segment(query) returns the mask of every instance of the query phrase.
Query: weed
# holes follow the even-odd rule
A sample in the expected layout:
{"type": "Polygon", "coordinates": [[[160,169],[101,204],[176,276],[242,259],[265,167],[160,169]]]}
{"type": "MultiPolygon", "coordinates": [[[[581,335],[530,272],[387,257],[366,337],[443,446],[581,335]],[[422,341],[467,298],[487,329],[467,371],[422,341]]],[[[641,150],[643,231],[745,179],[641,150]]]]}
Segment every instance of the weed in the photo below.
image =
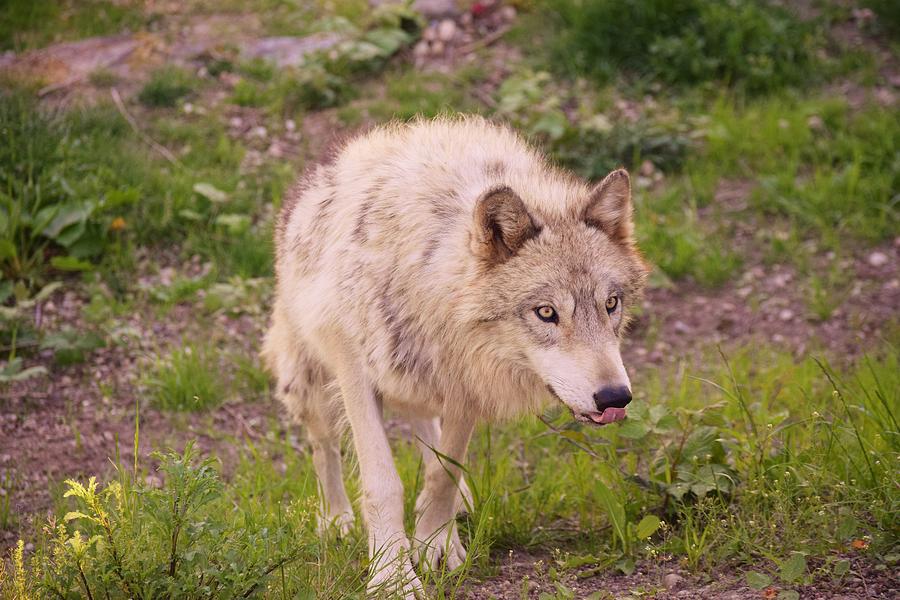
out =
{"type": "Polygon", "coordinates": [[[166,357],[157,358],[149,371],[142,380],[142,384],[147,390],[153,402],[159,407],[166,410],[189,411],[205,410],[222,402],[226,393],[226,385],[220,369],[216,349],[209,346],[187,344],[175,349],[166,357]]]}
{"type": "Polygon", "coordinates": [[[703,2],[699,0],[618,2],[602,0],[587,2],[572,0],[547,0],[538,14],[541,23],[556,22],[557,27],[549,41],[554,62],[569,73],[582,74],[608,79],[619,69],[666,82],[690,84],[711,81],[720,81],[751,92],[766,91],[807,81],[812,71],[814,49],[820,42],[816,27],[793,16],[786,9],[769,3],[744,0],[733,2],[703,2]]]}
{"type": "Polygon", "coordinates": [[[174,107],[178,101],[192,92],[194,88],[193,78],[188,75],[184,70],[174,67],[164,67],[153,72],[150,79],[143,87],[138,95],[139,101],[148,107],[174,107]]]}

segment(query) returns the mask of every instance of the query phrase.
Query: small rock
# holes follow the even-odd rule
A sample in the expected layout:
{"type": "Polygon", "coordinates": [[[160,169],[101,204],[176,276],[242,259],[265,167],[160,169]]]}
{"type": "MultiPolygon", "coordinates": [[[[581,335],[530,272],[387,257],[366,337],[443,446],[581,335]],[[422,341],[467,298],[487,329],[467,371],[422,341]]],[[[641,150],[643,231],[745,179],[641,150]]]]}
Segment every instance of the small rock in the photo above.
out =
{"type": "Polygon", "coordinates": [[[517,13],[516,8],[512,6],[508,5],[502,8],[500,12],[500,16],[505,22],[510,22],[516,19],[517,13]]]}
{"type": "Polygon", "coordinates": [[[455,37],[457,29],[456,23],[450,19],[445,19],[439,23],[437,30],[437,38],[445,43],[450,41],[455,37]]]}
{"type": "Polygon", "coordinates": [[[267,135],[267,129],[262,126],[256,126],[251,130],[250,134],[252,137],[265,138],[267,135]]]}
{"type": "Polygon", "coordinates": [[[413,53],[415,57],[420,58],[427,56],[429,52],[429,46],[428,42],[424,40],[420,40],[413,48],[413,53]]]}
{"type": "Polygon", "coordinates": [[[229,124],[232,128],[237,129],[241,128],[243,125],[243,119],[239,117],[235,116],[236,117],[232,117],[229,121],[229,124]]]}
{"type": "Polygon", "coordinates": [[[779,312],[779,319],[782,321],[789,321],[794,318],[795,314],[792,310],[788,309],[784,309],[779,312]]]}
{"type": "Polygon", "coordinates": [[[429,26],[424,30],[422,35],[422,39],[426,41],[433,41],[437,39],[437,28],[434,26],[429,26]]]}
{"type": "Polygon", "coordinates": [[[430,51],[433,56],[439,56],[443,54],[445,49],[444,43],[439,40],[437,40],[432,43],[430,47],[430,51]]]}
{"type": "Polygon", "coordinates": [[[292,132],[296,130],[296,122],[292,119],[287,119],[285,122],[285,127],[287,131],[292,132]]]}
{"type": "Polygon", "coordinates": [[[683,582],[683,578],[677,574],[673,573],[669,573],[663,577],[663,584],[667,591],[671,591],[675,589],[683,582]]]}
{"type": "Polygon", "coordinates": [[[679,320],[674,323],[674,329],[676,332],[684,334],[690,332],[690,328],[687,324],[679,320]]]}
{"type": "Polygon", "coordinates": [[[889,260],[888,256],[884,253],[880,251],[875,251],[868,256],[867,260],[870,265],[874,267],[881,267],[887,264],[889,260]]]}

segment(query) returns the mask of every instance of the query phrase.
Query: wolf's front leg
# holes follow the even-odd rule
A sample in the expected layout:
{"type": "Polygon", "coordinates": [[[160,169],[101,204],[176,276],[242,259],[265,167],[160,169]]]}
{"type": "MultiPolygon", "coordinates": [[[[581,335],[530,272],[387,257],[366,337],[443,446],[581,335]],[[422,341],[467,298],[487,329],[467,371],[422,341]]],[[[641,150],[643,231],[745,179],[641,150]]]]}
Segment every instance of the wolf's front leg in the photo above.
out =
{"type": "Polygon", "coordinates": [[[460,501],[459,485],[462,480],[462,472],[458,464],[463,463],[474,425],[471,421],[453,420],[446,419],[443,424],[438,450],[441,455],[426,463],[424,487],[416,502],[417,521],[414,541],[416,545],[415,557],[437,570],[441,556],[446,557],[446,565],[451,571],[465,563],[466,552],[460,540],[456,524],[456,517],[460,501]]]}
{"type": "Polygon", "coordinates": [[[403,522],[403,487],[394,463],[383,422],[381,407],[372,386],[363,374],[364,368],[342,368],[337,375],[353,437],[358,459],[362,488],[362,508],[368,531],[371,580],[368,585],[368,596],[375,597],[414,599],[423,589],[412,567],[409,554],[410,549],[403,522]]]}

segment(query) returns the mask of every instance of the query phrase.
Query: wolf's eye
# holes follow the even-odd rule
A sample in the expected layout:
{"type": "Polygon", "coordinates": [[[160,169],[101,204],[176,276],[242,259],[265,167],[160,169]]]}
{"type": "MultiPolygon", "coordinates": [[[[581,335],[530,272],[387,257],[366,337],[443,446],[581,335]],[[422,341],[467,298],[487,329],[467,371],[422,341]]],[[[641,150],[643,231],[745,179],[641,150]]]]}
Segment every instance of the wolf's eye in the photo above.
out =
{"type": "Polygon", "coordinates": [[[617,296],[613,295],[607,299],[605,304],[608,314],[613,313],[616,309],[618,305],[619,301],[617,296]]]}
{"type": "Polygon", "coordinates": [[[535,313],[542,321],[550,323],[558,323],[559,319],[557,313],[554,308],[548,305],[543,305],[535,309],[535,313]]]}

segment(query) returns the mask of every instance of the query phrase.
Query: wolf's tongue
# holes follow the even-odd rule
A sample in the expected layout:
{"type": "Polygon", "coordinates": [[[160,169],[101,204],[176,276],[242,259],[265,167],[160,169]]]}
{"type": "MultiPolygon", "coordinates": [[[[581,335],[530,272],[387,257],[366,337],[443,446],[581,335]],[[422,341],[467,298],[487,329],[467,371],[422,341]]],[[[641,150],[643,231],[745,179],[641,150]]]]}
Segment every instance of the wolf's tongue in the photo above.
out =
{"type": "Polygon", "coordinates": [[[619,408],[611,407],[606,409],[601,413],[591,413],[589,416],[595,423],[606,424],[623,420],[626,416],[626,408],[619,408]]]}

